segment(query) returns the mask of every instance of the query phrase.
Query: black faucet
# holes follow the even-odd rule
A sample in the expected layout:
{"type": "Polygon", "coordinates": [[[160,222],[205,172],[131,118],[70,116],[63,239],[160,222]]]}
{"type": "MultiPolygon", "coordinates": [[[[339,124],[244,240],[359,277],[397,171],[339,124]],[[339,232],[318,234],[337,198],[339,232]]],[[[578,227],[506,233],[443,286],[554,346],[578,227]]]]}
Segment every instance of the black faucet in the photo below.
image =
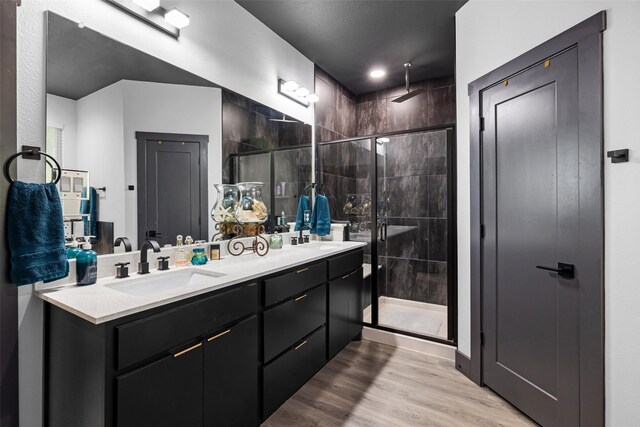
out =
{"type": "Polygon", "coordinates": [[[155,253],[159,253],[161,250],[160,245],[154,240],[146,239],[143,243],[140,249],[140,261],[138,264],[138,274],[149,274],[149,264],[147,260],[147,251],[150,247],[155,253]]]}
{"type": "Polygon", "coordinates": [[[131,252],[132,250],[132,246],[130,240],[126,237],[118,237],[114,242],[114,247],[119,247],[122,242],[123,246],[124,244],[125,252],[131,252]]]}

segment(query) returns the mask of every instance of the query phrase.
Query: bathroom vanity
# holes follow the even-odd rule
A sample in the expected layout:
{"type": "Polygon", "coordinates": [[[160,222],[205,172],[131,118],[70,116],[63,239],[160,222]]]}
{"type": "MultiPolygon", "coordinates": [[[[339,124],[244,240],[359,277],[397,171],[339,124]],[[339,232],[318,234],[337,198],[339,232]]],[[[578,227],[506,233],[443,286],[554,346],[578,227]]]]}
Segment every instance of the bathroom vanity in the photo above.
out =
{"type": "Polygon", "coordinates": [[[166,272],[153,272],[145,278],[103,279],[89,287],[68,286],[37,292],[47,302],[45,314],[45,418],[50,426],[161,426],[258,425],[290,397],[351,340],[359,338],[362,330],[362,280],[363,244],[352,242],[328,242],[299,247],[287,246],[282,250],[264,257],[249,255],[225,258],[201,267],[173,268],[166,272]]]}

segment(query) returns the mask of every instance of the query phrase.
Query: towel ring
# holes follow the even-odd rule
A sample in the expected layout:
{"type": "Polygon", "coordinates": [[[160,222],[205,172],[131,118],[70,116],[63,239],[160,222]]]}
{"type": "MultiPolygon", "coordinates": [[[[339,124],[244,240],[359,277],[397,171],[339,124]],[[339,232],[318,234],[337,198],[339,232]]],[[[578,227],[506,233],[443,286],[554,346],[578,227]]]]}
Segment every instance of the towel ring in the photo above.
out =
{"type": "MultiPolygon", "coordinates": [[[[39,160],[39,156],[42,155],[50,159],[55,165],[57,169],[57,173],[55,173],[55,177],[51,183],[56,184],[58,183],[61,177],[61,168],[59,164],[56,159],[52,156],[42,151],[36,147],[28,147],[23,146],[23,150],[9,157],[5,163],[3,170],[5,178],[11,183],[15,182],[10,175],[10,167],[12,162],[20,156],[28,155],[35,156],[31,158],[38,156],[37,160],[39,160]]],[[[47,159],[46,162],[50,164],[47,159]]]]}
{"type": "Polygon", "coordinates": [[[317,193],[322,195],[326,195],[324,189],[325,188],[324,185],[316,183],[313,183],[308,185],[303,189],[302,194],[303,196],[307,190],[315,188],[317,193]]]}

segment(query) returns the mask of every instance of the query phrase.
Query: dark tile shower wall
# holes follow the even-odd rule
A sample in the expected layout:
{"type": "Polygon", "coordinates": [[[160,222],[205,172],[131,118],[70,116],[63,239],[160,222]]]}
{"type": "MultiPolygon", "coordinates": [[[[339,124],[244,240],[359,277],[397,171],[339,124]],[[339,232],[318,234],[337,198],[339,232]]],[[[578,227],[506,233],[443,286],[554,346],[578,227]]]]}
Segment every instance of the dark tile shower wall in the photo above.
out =
{"type": "Polygon", "coordinates": [[[284,117],[281,113],[233,92],[222,90],[222,128],[223,142],[222,146],[223,170],[223,183],[231,183],[231,172],[230,155],[240,153],[249,153],[277,148],[311,144],[311,126],[301,122],[289,123],[271,121],[270,119],[284,117]]]}
{"type": "Polygon", "coordinates": [[[315,69],[315,91],[320,100],[315,107],[316,137],[316,142],[321,142],[349,138],[357,136],[356,131],[357,126],[356,109],[356,96],[352,93],[322,69],[316,66],[315,69]]]}
{"type": "Polygon", "coordinates": [[[391,142],[386,144],[386,181],[379,179],[378,189],[379,201],[388,199],[387,220],[390,237],[378,247],[384,269],[385,279],[382,295],[409,300],[446,305],[447,301],[447,146],[446,131],[435,131],[391,137],[391,142]]]}
{"type": "Polygon", "coordinates": [[[453,76],[443,77],[416,82],[411,84],[411,90],[421,88],[426,91],[402,103],[394,103],[392,100],[406,93],[405,85],[390,89],[383,90],[362,95],[357,98],[356,112],[357,116],[357,136],[363,136],[389,132],[407,130],[455,123],[455,89],[453,76]]]}

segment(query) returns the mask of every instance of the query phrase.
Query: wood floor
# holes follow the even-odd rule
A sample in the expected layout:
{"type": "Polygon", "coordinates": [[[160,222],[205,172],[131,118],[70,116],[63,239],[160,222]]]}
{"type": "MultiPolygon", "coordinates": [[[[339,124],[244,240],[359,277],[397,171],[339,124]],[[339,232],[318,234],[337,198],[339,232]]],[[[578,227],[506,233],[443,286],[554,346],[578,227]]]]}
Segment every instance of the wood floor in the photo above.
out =
{"type": "Polygon", "coordinates": [[[474,426],[531,426],[535,424],[487,388],[480,388],[457,371],[451,361],[369,341],[353,342],[330,362],[263,424],[263,426],[474,426]]]}

